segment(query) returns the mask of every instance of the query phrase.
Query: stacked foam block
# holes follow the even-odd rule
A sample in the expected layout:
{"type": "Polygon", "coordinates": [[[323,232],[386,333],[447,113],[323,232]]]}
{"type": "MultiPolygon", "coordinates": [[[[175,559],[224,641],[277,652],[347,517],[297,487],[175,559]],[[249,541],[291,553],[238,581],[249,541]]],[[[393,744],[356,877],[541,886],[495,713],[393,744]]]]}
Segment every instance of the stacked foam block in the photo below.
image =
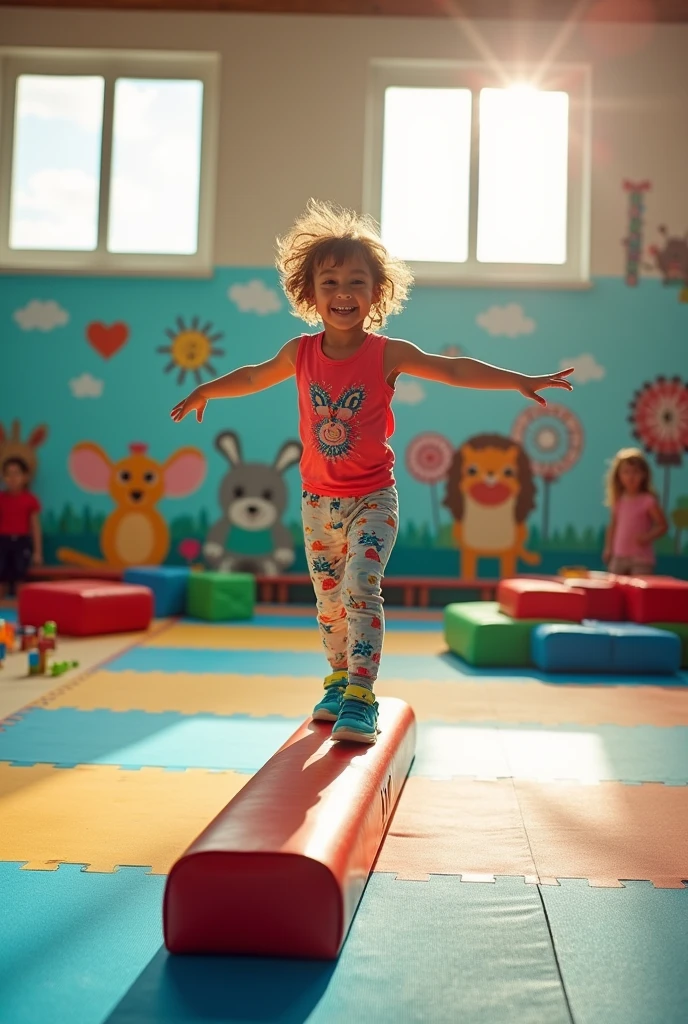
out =
{"type": "Polygon", "coordinates": [[[561,579],[513,579],[500,582],[496,602],[456,603],[445,608],[445,638],[450,649],[472,665],[487,667],[536,667],[549,672],[672,674],[688,663],[688,582],[667,577],[621,577],[598,573],[587,578],[561,579]]]}

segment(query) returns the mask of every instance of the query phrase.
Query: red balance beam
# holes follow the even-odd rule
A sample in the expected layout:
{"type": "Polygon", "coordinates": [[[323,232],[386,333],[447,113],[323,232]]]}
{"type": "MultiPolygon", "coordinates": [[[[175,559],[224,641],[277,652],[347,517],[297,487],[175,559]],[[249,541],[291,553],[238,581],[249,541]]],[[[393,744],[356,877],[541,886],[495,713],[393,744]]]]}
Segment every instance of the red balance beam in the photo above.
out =
{"type": "Polygon", "coordinates": [[[165,942],[169,952],[183,954],[240,954],[334,960],[343,944],[415,753],[415,715],[401,699],[383,698],[380,702],[379,737],[374,747],[332,742],[330,725],[307,720],[213,821],[173,866],[166,884],[163,913],[165,942]]]}

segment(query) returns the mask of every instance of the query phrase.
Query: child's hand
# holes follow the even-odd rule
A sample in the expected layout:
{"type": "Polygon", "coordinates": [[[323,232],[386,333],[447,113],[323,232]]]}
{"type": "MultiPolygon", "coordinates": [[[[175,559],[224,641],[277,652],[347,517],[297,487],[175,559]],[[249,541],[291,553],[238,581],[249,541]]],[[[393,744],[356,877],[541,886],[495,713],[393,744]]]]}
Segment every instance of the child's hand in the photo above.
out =
{"type": "Polygon", "coordinates": [[[637,545],[644,547],[653,542],[656,536],[652,533],[643,533],[636,536],[635,540],[637,545]]]}
{"type": "Polygon", "coordinates": [[[41,551],[34,551],[32,555],[32,564],[35,566],[41,566],[43,563],[43,557],[41,551]]]}
{"type": "Polygon", "coordinates": [[[518,389],[521,394],[543,406],[547,405],[547,401],[536,392],[549,388],[560,388],[570,391],[574,390],[571,383],[565,378],[574,372],[575,368],[571,367],[550,375],[536,376],[521,375],[518,389]]]}
{"type": "Polygon", "coordinates": [[[605,547],[603,551],[602,556],[603,564],[607,565],[611,561],[612,553],[610,547],[605,547]]]}
{"type": "Polygon", "coordinates": [[[207,403],[207,399],[203,397],[200,388],[196,388],[188,397],[177,404],[170,413],[172,420],[179,423],[185,416],[195,410],[198,423],[202,422],[204,413],[207,403]]]}

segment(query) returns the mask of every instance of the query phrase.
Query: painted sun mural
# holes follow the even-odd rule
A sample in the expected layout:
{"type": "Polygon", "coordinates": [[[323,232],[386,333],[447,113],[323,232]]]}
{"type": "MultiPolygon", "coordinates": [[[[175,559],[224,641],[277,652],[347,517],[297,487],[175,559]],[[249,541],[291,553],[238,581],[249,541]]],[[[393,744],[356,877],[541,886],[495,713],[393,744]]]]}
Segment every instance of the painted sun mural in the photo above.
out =
{"type": "Polygon", "coordinates": [[[192,374],[198,384],[202,383],[202,373],[206,373],[210,378],[218,375],[217,371],[210,361],[212,357],[224,356],[224,350],[216,347],[216,343],[224,337],[223,332],[215,332],[212,324],[208,322],[201,326],[201,318],[194,316],[188,326],[180,316],[176,320],[176,329],[168,328],[165,332],[171,344],[158,347],[157,352],[171,357],[164,369],[165,374],[178,368],[177,383],[183,384],[188,374],[192,374]]]}

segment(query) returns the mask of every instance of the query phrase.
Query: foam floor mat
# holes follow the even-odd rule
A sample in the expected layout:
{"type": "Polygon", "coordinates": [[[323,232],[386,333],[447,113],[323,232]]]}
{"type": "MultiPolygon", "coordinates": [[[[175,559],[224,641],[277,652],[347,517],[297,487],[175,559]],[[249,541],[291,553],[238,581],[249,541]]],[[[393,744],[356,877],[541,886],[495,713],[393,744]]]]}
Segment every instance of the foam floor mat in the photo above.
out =
{"type": "Polygon", "coordinates": [[[435,878],[425,886],[396,882],[387,875],[372,876],[340,958],[336,963],[267,960],[254,958],[168,957],[162,951],[144,972],[109,1018],[106,1024],[253,1024],[257,1021],[291,1024],[345,1024],[361,1019],[374,1024],[455,1024],[464,1020],[476,1024],[571,1024],[538,891],[515,879],[499,879],[494,886],[463,886],[454,878],[435,878]]]}
{"type": "Polygon", "coordinates": [[[394,873],[401,879],[427,880],[431,874],[461,874],[465,880],[488,881],[496,875],[522,875],[528,880],[554,884],[562,878],[587,878],[592,885],[619,886],[624,879],[645,879],[660,887],[680,888],[688,875],[688,788],[649,784],[630,786],[610,782],[591,785],[533,782],[525,780],[482,781],[458,779],[443,782],[414,777],[407,780],[375,869],[394,873]]]}
{"type": "MultiPolygon", "coordinates": [[[[249,649],[260,650],[322,653],[322,640],[316,628],[281,628],[274,625],[231,626],[179,623],[157,636],[151,638],[145,645],[151,647],[244,650],[249,649]]],[[[391,654],[440,654],[448,649],[441,632],[436,630],[412,631],[389,630],[384,639],[384,656],[391,654]]]]}
{"type": "MultiPolygon", "coordinates": [[[[422,685],[399,679],[381,678],[375,685],[379,696],[396,696],[412,705],[419,720],[455,722],[482,722],[492,720],[519,723],[637,726],[688,726],[688,688],[665,686],[561,686],[528,679],[510,681],[496,680],[486,671],[482,677],[445,682],[423,681],[422,685]]],[[[253,675],[249,678],[235,673],[169,673],[153,670],[144,673],[116,666],[118,672],[98,671],[67,682],[35,702],[48,709],[71,707],[87,710],[106,708],[113,711],[143,710],[152,712],[175,711],[189,715],[204,713],[297,717],[313,704],[321,692],[322,675],[253,675]]]]}
{"type": "MultiPolygon", "coordinates": [[[[198,715],[189,716],[174,712],[126,712],[31,709],[0,732],[0,760],[20,764],[46,763],[64,766],[86,763],[116,765],[133,768],[148,766],[230,769],[243,773],[256,772],[302,723],[308,708],[301,707],[301,718],[198,715]]],[[[526,778],[546,780],[653,782],[688,785],[688,728],[594,726],[553,728],[486,723],[460,725],[420,722],[413,774],[441,778],[464,776],[479,778],[526,778]]]]}
{"type": "Polygon", "coordinates": [[[64,770],[47,765],[15,767],[0,763],[0,861],[19,861],[29,870],[53,870],[61,863],[86,864],[91,871],[111,872],[118,866],[132,865],[150,867],[155,874],[167,874],[173,862],[244,785],[250,776],[231,772],[211,772],[194,769],[175,771],[147,767],[136,771],[87,764],[64,770]]]}
{"type": "Polygon", "coordinates": [[[624,889],[594,889],[579,879],[554,887],[542,887],[542,893],[564,982],[576,1024],[684,1024],[688,1019],[688,989],[685,957],[688,950],[688,889],[658,891],[645,882],[627,882],[624,889]]]}
{"type": "Polygon", "coordinates": [[[162,941],[161,906],[164,878],[136,869],[123,869],[113,874],[88,873],[73,865],[62,866],[55,872],[26,872],[17,863],[0,863],[0,904],[2,908],[2,927],[0,931],[0,1024],[98,1024],[105,1019],[155,955],[162,941]]]}

